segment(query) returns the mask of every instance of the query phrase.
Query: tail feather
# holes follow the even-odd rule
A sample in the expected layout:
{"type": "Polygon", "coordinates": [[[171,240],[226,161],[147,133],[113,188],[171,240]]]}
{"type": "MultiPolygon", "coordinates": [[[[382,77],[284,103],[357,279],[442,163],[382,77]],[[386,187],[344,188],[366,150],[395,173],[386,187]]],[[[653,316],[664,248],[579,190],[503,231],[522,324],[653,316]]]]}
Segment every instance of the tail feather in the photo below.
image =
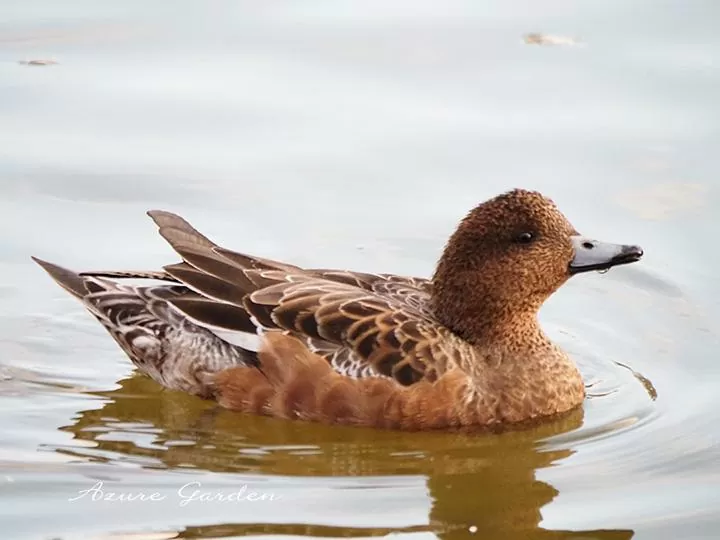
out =
{"type": "MultiPolygon", "coordinates": [[[[173,305],[174,300],[202,309],[201,305],[193,303],[194,293],[182,285],[160,285],[140,287],[122,284],[99,277],[80,274],[40,259],[33,258],[57,283],[81,301],[106,329],[139,369],[167,388],[181,390],[204,396],[210,395],[211,391],[208,385],[208,375],[232,367],[240,366],[257,367],[256,353],[230,343],[188,317],[173,305]]],[[[225,313],[228,318],[233,314],[225,313]]]]}
{"type": "Polygon", "coordinates": [[[78,274],[59,266],[35,257],[30,258],[44,269],[58,284],[75,297],[82,299],[89,292],[85,285],[85,280],[78,274]]]}

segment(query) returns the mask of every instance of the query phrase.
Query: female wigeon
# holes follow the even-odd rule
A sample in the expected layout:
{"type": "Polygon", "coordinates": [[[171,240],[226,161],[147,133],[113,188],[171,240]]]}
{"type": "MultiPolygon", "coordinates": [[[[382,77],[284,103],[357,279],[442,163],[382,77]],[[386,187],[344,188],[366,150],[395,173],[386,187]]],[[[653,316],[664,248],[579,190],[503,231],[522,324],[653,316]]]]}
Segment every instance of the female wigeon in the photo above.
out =
{"type": "Polygon", "coordinates": [[[639,261],[644,251],[637,246],[606,244],[581,236],[550,200],[536,192],[514,189],[472,209],[448,241],[432,279],[321,269],[310,269],[230,251],[215,244],[176,215],[161,211],[149,211],[161,234],[184,260],[156,272],[115,271],[78,273],[35,259],[60,285],[83,302],[139,368],[164,387],[215,400],[228,409],[293,419],[410,430],[513,426],[564,413],[582,404],[586,392],[580,373],[568,356],[545,336],[536,317],[542,303],[573,274],[639,261]],[[132,286],[114,281],[121,278],[159,279],[171,284],[132,286]],[[237,337],[251,335],[260,341],[258,351],[237,337]]]}

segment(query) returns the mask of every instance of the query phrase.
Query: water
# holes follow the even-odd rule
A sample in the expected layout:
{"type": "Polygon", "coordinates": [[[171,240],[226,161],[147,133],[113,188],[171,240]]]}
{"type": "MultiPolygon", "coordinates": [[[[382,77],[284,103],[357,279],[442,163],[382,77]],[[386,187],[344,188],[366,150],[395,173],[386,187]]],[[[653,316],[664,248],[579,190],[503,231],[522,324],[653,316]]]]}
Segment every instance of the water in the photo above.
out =
{"type": "Polygon", "coordinates": [[[569,2],[303,2],[181,1],[169,3],[28,0],[0,5],[0,412],[0,521],[7,538],[217,538],[254,534],[363,537],[391,533],[410,538],[554,538],[640,539],[715,538],[720,534],[720,385],[717,265],[720,124],[719,7],[715,1],[569,2]],[[31,254],[74,268],[155,268],[176,260],[143,213],[157,207],[183,214],[202,231],[227,247],[302,264],[428,275],[450,230],[473,204],[514,186],[541,190],[553,198],[582,233],[605,240],[641,244],[647,252],[643,262],[602,275],[579,275],[550,300],[540,315],[549,334],[576,358],[591,390],[583,410],[561,422],[498,437],[394,433],[290,423],[223,412],[200,400],[166,391],[139,375],[100,326],[28,260],[31,254]],[[521,38],[533,31],[579,40],[575,45],[531,46],[521,38]],[[127,500],[91,500],[101,490],[127,500]],[[54,59],[54,66],[19,64],[34,59],[54,59]]]}

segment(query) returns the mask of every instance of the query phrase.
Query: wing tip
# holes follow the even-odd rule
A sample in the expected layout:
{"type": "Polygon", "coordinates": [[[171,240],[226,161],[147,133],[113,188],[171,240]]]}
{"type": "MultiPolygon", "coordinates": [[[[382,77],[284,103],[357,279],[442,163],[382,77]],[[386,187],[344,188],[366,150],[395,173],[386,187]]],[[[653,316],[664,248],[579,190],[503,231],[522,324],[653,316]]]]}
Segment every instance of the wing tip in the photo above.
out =
{"type": "Polygon", "coordinates": [[[152,209],[145,212],[154,222],[158,228],[160,235],[173,245],[181,239],[192,238],[192,243],[211,248],[217,245],[198,231],[186,220],[177,214],[168,211],[156,209],[152,209]]]}
{"type": "Polygon", "coordinates": [[[70,293],[78,298],[84,297],[88,292],[85,286],[85,281],[78,273],[31,255],[31,259],[47,272],[53,280],[70,293]]]}
{"type": "Polygon", "coordinates": [[[146,213],[158,226],[162,226],[161,222],[171,220],[180,220],[185,221],[179,216],[171,212],[165,210],[157,209],[149,209],[146,213]]]}

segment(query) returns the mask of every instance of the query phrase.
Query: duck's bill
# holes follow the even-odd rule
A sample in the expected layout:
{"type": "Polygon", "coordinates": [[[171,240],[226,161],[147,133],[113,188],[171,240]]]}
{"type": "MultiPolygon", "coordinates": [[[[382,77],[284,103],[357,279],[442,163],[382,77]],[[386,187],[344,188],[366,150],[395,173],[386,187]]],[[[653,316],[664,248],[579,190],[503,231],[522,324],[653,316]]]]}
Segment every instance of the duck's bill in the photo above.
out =
{"type": "Polygon", "coordinates": [[[571,274],[593,271],[607,270],[615,266],[627,264],[640,260],[643,255],[643,251],[641,247],[633,245],[623,245],[606,243],[580,236],[573,236],[571,239],[574,251],[574,256],[568,268],[571,274]]]}

